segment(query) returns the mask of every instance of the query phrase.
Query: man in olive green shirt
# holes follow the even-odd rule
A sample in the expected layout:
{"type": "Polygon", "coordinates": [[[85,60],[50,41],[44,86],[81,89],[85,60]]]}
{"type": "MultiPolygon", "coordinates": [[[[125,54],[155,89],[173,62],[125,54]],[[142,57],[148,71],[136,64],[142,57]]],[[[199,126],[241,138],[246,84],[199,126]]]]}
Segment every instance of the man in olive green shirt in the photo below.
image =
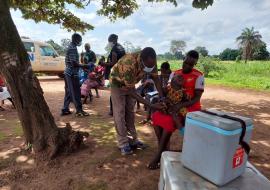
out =
{"type": "Polygon", "coordinates": [[[118,145],[121,150],[121,153],[124,155],[133,154],[132,147],[145,148],[144,144],[138,140],[134,122],[135,117],[134,114],[135,99],[144,104],[152,108],[157,109],[162,109],[164,105],[158,104],[152,104],[136,93],[135,86],[146,74],[151,75],[159,92],[160,96],[163,96],[162,89],[158,77],[156,54],[153,48],[148,47],[143,49],[140,53],[128,54],[123,57],[114,65],[112,69],[110,83],[111,81],[111,93],[113,108],[113,113],[117,135],[118,145]],[[129,139],[128,136],[132,136],[132,140],[129,139]]]}

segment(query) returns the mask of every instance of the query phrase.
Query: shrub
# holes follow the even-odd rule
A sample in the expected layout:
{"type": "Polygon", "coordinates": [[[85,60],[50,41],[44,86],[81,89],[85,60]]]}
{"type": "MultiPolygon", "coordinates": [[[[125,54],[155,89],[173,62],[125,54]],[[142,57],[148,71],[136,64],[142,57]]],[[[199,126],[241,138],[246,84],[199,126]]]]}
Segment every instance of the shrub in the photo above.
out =
{"type": "Polygon", "coordinates": [[[222,74],[225,69],[225,67],[220,64],[219,65],[219,61],[215,62],[209,57],[201,57],[197,65],[197,68],[204,73],[205,77],[215,78],[219,78],[222,74]]]}

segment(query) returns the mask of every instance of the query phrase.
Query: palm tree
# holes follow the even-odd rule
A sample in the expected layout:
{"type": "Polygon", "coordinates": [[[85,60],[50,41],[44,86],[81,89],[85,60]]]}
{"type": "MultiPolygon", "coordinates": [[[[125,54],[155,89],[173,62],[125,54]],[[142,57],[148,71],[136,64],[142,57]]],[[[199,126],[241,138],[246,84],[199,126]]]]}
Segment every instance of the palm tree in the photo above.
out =
{"type": "Polygon", "coordinates": [[[254,31],[254,27],[250,28],[247,28],[243,29],[241,34],[240,36],[236,38],[236,40],[239,44],[240,48],[244,49],[243,50],[243,55],[241,55],[245,58],[245,62],[247,62],[247,60],[252,58],[252,55],[255,48],[262,43],[261,39],[262,37],[259,33],[258,31],[254,31]]]}

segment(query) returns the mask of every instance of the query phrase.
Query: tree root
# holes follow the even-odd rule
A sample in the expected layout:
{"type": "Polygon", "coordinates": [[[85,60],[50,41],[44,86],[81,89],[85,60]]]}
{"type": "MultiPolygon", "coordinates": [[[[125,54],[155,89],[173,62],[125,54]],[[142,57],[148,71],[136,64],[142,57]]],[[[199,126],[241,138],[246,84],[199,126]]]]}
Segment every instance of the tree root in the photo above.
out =
{"type": "Polygon", "coordinates": [[[68,123],[66,123],[66,127],[62,128],[57,128],[57,131],[53,134],[47,139],[47,144],[49,147],[50,152],[49,155],[50,159],[54,159],[55,157],[61,153],[69,153],[74,152],[80,149],[84,144],[83,140],[89,136],[88,132],[73,131],[71,125],[68,123]]]}

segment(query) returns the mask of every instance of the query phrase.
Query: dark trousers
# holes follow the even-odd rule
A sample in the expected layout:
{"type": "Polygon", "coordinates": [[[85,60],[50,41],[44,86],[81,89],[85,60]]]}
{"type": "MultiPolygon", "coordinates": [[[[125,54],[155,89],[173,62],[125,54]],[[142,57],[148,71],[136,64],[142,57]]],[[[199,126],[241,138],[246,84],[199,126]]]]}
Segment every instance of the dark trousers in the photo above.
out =
{"type": "Polygon", "coordinates": [[[77,112],[83,111],[82,110],[81,95],[80,88],[80,84],[79,77],[77,77],[65,75],[65,91],[64,106],[62,110],[63,111],[69,111],[69,106],[71,102],[73,102],[75,106],[77,112]]]}
{"type": "Polygon", "coordinates": [[[113,107],[111,95],[110,97],[110,112],[113,113],[113,107]]]}

